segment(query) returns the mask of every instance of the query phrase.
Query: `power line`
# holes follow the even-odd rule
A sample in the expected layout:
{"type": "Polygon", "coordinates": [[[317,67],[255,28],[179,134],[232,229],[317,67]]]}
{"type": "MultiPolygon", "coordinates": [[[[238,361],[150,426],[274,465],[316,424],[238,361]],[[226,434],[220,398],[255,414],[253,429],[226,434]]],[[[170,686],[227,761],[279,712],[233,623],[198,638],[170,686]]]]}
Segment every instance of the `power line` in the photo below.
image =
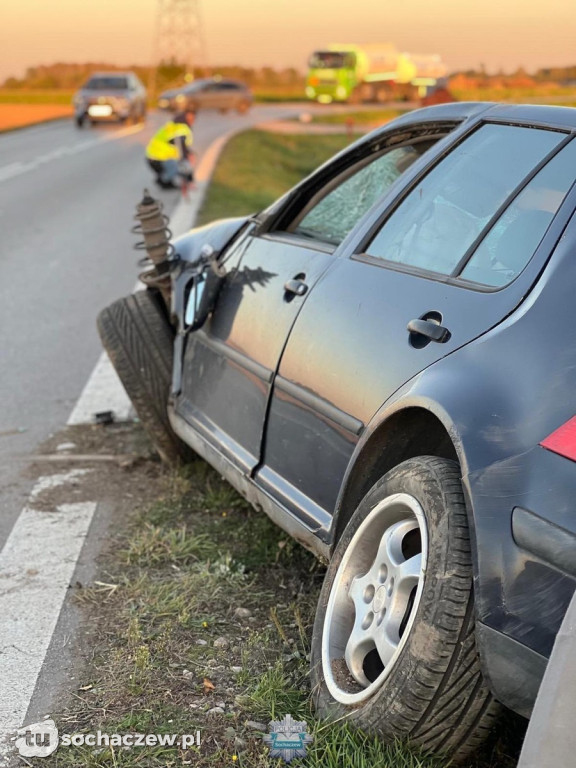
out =
{"type": "Polygon", "coordinates": [[[206,66],[206,54],[202,20],[200,6],[200,0],[157,0],[156,44],[155,49],[154,64],[156,68],[161,62],[173,62],[183,66],[187,75],[192,75],[194,66],[206,66]]]}

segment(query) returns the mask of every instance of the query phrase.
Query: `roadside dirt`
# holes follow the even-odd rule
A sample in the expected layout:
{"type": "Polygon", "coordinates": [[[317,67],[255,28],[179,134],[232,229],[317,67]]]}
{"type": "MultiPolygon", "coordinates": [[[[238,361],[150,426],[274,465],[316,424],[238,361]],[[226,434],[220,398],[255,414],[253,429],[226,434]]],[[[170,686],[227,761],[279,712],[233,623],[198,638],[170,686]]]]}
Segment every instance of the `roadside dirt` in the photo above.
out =
{"type": "MultiPolygon", "coordinates": [[[[336,768],[361,763],[368,768],[391,768],[408,764],[422,768],[438,768],[443,763],[418,755],[401,744],[385,745],[340,723],[328,726],[315,720],[310,701],[309,679],[310,635],[324,568],[261,513],[256,513],[201,459],[173,471],[163,466],[152,451],[139,425],[69,427],[44,444],[29,471],[34,477],[85,470],[72,486],[49,488],[38,495],[34,502],[42,510],[78,499],[99,502],[95,520],[104,519],[99,531],[90,531],[85,547],[90,564],[71,585],[68,603],[76,617],[67,648],[67,668],[38,711],[37,721],[49,713],[63,734],[201,734],[201,746],[107,748],[82,745],[63,747],[41,763],[47,768],[161,767],[188,765],[207,768],[237,765],[247,768],[263,768],[276,765],[262,739],[270,721],[288,714],[307,723],[314,739],[305,762],[312,768],[336,768]]],[[[494,747],[473,768],[513,768],[518,750],[512,738],[494,747]]]]}
{"type": "Polygon", "coordinates": [[[35,478],[82,470],[70,486],[48,488],[42,491],[31,500],[31,506],[49,511],[59,504],[84,501],[124,503],[129,507],[143,498],[154,497],[158,484],[166,474],[166,470],[162,465],[138,425],[126,424],[67,427],[42,445],[27,470],[28,476],[35,478]]]}
{"type": "MultiPolygon", "coordinates": [[[[46,511],[69,501],[97,501],[102,508],[113,504],[113,512],[90,579],[74,582],[69,598],[79,618],[70,652],[71,662],[57,693],[41,712],[53,715],[62,733],[94,732],[203,733],[201,750],[138,751],[138,764],[145,766],[193,764],[200,766],[214,766],[236,762],[241,754],[246,765],[268,765],[261,735],[275,711],[309,716],[306,689],[308,639],[323,568],[262,515],[255,512],[201,460],[174,472],[158,462],[138,424],[67,428],[44,444],[29,471],[33,477],[80,471],[72,485],[48,488],[37,495],[32,504],[46,511]]],[[[59,750],[45,765],[100,765],[100,749],[59,750]]],[[[114,765],[132,765],[135,756],[123,751],[114,758],[114,765]]]]}

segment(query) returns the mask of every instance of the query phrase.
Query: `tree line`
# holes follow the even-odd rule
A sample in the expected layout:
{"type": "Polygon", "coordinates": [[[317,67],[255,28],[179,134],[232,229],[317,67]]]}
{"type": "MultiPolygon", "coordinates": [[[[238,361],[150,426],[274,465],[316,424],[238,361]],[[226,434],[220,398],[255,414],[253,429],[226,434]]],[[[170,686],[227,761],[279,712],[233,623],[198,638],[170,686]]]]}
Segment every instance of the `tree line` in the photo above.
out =
{"type": "MultiPolygon", "coordinates": [[[[229,65],[206,68],[195,67],[191,73],[187,73],[185,66],[173,61],[161,62],[156,71],[156,89],[161,90],[182,84],[187,76],[196,78],[216,75],[240,80],[254,88],[303,87],[304,75],[295,68],[276,69],[271,67],[253,68],[229,65]]],[[[124,67],[104,62],[72,63],[59,62],[54,64],[29,67],[23,77],[8,77],[1,86],[10,89],[26,89],[73,90],[79,88],[95,71],[111,71],[130,70],[135,72],[146,86],[152,81],[153,68],[136,65],[124,67]]]]}

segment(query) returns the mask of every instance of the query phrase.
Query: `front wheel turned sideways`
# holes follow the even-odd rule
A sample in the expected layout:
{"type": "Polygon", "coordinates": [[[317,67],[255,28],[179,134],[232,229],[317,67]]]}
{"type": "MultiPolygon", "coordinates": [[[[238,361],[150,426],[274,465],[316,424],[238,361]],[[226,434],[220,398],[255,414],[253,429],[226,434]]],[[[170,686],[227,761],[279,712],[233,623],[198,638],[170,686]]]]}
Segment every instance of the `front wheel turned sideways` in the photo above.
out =
{"type": "Polygon", "coordinates": [[[167,464],[190,460],[194,453],[173,432],[168,418],[167,407],[171,383],[173,356],[174,332],[167,319],[159,296],[153,290],[144,290],[116,301],[101,312],[97,319],[98,330],[104,347],[132,403],[143,426],[160,456],[167,464]]]}
{"type": "Polygon", "coordinates": [[[475,644],[471,552],[467,518],[458,465],[452,461],[424,455],[399,464],[372,487],[353,514],[335,550],[323,583],[312,639],[311,670],[314,703],[318,714],[331,720],[346,718],[362,729],[391,741],[400,739],[453,759],[456,764],[466,759],[485,741],[500,711],[483,678],[475,644]]]}

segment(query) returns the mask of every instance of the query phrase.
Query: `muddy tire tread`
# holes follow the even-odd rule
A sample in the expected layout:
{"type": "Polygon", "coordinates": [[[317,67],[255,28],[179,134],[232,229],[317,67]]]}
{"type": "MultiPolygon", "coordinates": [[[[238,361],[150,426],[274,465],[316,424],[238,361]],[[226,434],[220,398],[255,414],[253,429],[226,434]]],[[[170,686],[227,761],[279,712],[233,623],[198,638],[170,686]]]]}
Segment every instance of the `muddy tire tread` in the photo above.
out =
{"type": "Polygon", "coordinates": [[[399,738],[412,742],[427,750],[446,754],[457,764],[467,760],[486,739],[501,714],[502,707],[494,700],[483,677],[475,641],[475,621],[472,561],[467,512],[461,483],[459,466],[455,462],[432,456],[422,456],[404,462],[392,470],[373,487],[363,501],[369,504],[387,494],[418,487],[429,507],[436,510],[436,546],[448,577],[441,580],[435,594],[433,627],[437,634],[435,658],[415,657],[407,644],[399,661],[398,682],[384,683],[385,695],[380,705],[378,692],[365,704],[354,710],[335,703],[317,675],[318,665],[313,662],[314,689],[317,708],[332,718],[349,715],[359,726],[390,739],[399,738]]]}
{"type": "Polygon", "coordinates": [[[150,291],[140,291],[116,301],[100,313],[97,323],[102,342],[131,400],[143,426],[161,457],[167,464],[190,459],[191,451],[173,432],[168,417],[167,406],[171,383],[174,333],[166,318],[158,298],[150,291]]]}

